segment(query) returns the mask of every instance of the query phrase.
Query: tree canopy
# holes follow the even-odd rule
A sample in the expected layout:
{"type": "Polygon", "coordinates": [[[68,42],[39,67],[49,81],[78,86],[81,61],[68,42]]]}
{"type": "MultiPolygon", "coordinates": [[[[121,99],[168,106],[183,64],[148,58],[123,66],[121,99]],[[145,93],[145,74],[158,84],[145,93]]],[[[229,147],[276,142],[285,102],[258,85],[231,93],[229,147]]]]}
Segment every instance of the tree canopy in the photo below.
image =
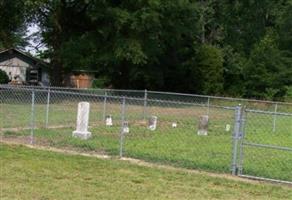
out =
{"type": "Polygon", "coordinates": [[[97,78],[104,87],[159,90],[196,93],[203,94],[214,94],[273,99],[284,97],[292,83],[292,0],[233,0],[99,0],[37,0],[7,1],[0,0],[1,18],[10,15],[2,11],[9,7],[16,16],[10,19],[1,20],[0,27],[5,27],[10,24],[7,29],[0,30],[0,47],[23,42],[19,39],[24,25],[28,23],[37,24],[40,28],[39,38],[48,47],[46,51],[40,52],[42,57],[50,58],[53,84],[60,85],[64,79],[64,75],[75,70],[89,70],[95,72],[97,78]],[[20,14],[16,11],[22,8],[29,11],[20,14]]]}
{"type": "Polygon", "coordinates": [[[0,50],[3,49],[13,47],[23,47],[28,43],[24,42],[26,41],[25,35],[26,27],[27,12],[24,1],[14,0],[0,0],[0,50]]]}

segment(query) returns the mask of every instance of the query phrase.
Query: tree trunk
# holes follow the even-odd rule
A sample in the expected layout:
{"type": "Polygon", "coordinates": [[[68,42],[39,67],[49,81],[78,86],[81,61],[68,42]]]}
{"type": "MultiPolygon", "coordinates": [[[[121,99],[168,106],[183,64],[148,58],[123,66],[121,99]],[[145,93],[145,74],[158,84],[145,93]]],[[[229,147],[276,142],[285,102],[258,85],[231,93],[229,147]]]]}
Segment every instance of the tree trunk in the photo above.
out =
{"type": "Polygon", "coordinates": [[[63,64],[60,58],[59,59],[59,55],[54,55],[54,58],[52,60],[51,77],[51,85],[54,86],[64,86],[64,75],[63,64]]]}

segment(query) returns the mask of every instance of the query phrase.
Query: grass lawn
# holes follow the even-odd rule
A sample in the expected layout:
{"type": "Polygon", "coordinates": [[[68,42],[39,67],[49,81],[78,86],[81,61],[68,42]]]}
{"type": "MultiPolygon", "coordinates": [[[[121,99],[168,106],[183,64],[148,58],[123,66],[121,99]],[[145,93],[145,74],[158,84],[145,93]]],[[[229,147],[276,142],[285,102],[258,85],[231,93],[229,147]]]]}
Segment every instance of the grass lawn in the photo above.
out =
{"type": "Polygon", "coordinates": [[[168,169],[162,169],[139,166],[124,161],[114,160],[102,160],[94,158],[68,155],[26,148],[20,146],[0,144],[0,200],[20,199],[23,200],[30,199],[47,200],[56,199],[60,200],[75,199],[161,199],[292,199],[292,187],[274,185],[262,183],[248,183],[222,178],[212,177],[207,175],[168,169]]]}

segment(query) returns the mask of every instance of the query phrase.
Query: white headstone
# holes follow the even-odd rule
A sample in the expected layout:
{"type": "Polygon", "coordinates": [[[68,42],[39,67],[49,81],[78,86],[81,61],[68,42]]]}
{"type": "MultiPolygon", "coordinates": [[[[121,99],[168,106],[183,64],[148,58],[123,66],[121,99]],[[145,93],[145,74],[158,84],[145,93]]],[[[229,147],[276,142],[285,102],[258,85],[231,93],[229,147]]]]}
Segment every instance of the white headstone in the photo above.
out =
{"type": "Polygon", "coordinates": [[[112,126],[113,124],[112,116],[111,115],[107,115],[109,116],[106,116],[106,126],[112,126]]]}
{"type": "Polygon", "coordinates": [[[203,135],[204,136],[208,135],[208,123],[209,119],[208,115],[202,115],[201,117],[200,115],[199,122],[198,130],[197,134],[199,135],[203,135]]]}
{"type": "Polygon", "coordinates": [[[157,127],[157,118],[158,120],[157,116],[152,116],[149,118],[149,122],[148,127],[151,131],[155,131],[157,127]]]}
{"type": "Polygon", "coordinates": [[[225,130],[227,131],[225,132],[229,132],[231,128],[231,125],[230,124],[226,124],[225,130]]]}
{"type": "Polygon", "coordinates": [[[172,128],[176,128],[177,127],[177,123],[175,122],[172,123],[172,128]]]}
{"type": "Polygon", "coordinates": [[[88,123],[89,119],[90,105],[88,102],[80,102],[78,105],[77,122],[77,126],[75,131],[73,131],[73,137],[78,137],[85,140],[91,137],[91,132],[88,131],[88,123]]]}
{"type": "Polygon", "coordinates": [[[128,122],[124,122],[123,124],[123,128],[122,126],[123,130],[122,128],[123,133],[129,133],[130,132],[129,127],[129,126],[128,122]]]}

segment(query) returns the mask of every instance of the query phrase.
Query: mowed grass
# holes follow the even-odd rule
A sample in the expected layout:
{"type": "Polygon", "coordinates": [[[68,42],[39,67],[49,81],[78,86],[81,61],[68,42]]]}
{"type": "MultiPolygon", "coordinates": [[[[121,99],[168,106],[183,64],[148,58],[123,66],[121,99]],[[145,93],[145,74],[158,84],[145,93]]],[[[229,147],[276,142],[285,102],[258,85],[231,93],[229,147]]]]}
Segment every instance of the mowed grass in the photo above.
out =
{"type": "MultiPolygon", "coordinates": [[[[156,131],[151,131],[147,129],[147,122],[143,121],[143,107],[139,106],[135,102],[126,106],[126,120],[129,121],[130,129],[130,133],[124,136],[123,156],[141,159],[148,161],[188,168],[223,173],[230,173],[232,152],[232,135],[234,119],[234,110],[228,110],[220,108],[211,108],[209,112],[210,120],[208,136],[198,136],[197,132],[199,116],[206,114],[206,108],[198,106],[184,106],[174,107],[174,105],[166,105],[162,106],[148,104],[147,115],[154,115],[158,116],[158,127],[156,131]],[[170,126],[175,121],[179,126],[175,129],[170,126]],[[227,124],[231,125],[230,131],[224,130],[227,124]]],[[[49,125],[53,127],[59,125],[68,126],[71,128],[51,129],[43,129],[45,114],[45,105],[36,104],[36,124],[37,128],[34,134],[34,141],[36,145],[52,146],[64,149],[72,149],[80,151],[92,151],[103,154],[119,155],[120,145],[121,105],[114,102],[108,102],[106,109],[106,113],[112,115],[114,120],[114,127],[106,127],[102,120],[103,104],[102,102],[91,103],[90,123],[91,139],[84,141],[72,137],[72,132],[75,128],[77,102],[60,104],[53,104],[50,106],[49,125]]],[[[249,175],[292,181],[292,152],[243,146],[243,173],[249,175]]],[[[273,133],[273,116],[253,113],[247,113],[246,130],[245,141],[249,142],[287,147],[292,147],[292,117],[284,117],[278,116],[276,119],[276,129],[273,133]]],[[[29,114],[28,106],[18,105],[5,105],[3,110],[6,114],[2,116],[5,123],[3,128],[23,122],[24,117],[20,113],[29,114]]],[[[4,132],[4,138],[11,138],[21,142],[29,143],[30,130],[15,132],[8,131],[4,132]]]]}
{"type": "Polygon", "coordinates": [[[23,200],[30,199],[44,199],[48,200],[55,199],[61,200],[74,199],[139,199],[292,199],[292,191],[291,187],[267,184],[263,183],[248,183],[195,173],[187,172],[180,170],[162,169],[139,166],[124,161],[114,160],[102,160],[95,158],[67,155],[64,154],[25,148],[25,147],[0,144],[0,200],[20,199],[23,200]]]}
{"type": "MultiPolygon", "coordinates": [[[[230,173],[232,145],[230,135],[228,134],[216,134],[211,131],[209,136],[205,137],[196,135],[192,129],[171,129],[166,132],[158,130],[153,132],[141,127],[131,127],[129,134],[125,135],[123,149],[123,156],[135,158],[158,163],[167,164],[180,167],[223,173],[230,173]]],[[[108,127],[100,126],[100,128],[91,128],[92,138],[86,141],[71,137],[74,128],[62,129],[39,129],[35,130],[34,141],[35,145],[50,146],[62,149],[71,149],[83,152],[96,152],[100,154],[119,155],[120,145],[120,126],[108,127]]],[[[291,152],[280,151],[250,147],[244,147],[244,159],[243,172],[246,174],[291,181],[292,179],[292,167],[291,152]]],[[[28,143],[30,138],[30,130],[18,132],[5,132],[4,138],[21,139],[20,142],[28,143]]]]}

